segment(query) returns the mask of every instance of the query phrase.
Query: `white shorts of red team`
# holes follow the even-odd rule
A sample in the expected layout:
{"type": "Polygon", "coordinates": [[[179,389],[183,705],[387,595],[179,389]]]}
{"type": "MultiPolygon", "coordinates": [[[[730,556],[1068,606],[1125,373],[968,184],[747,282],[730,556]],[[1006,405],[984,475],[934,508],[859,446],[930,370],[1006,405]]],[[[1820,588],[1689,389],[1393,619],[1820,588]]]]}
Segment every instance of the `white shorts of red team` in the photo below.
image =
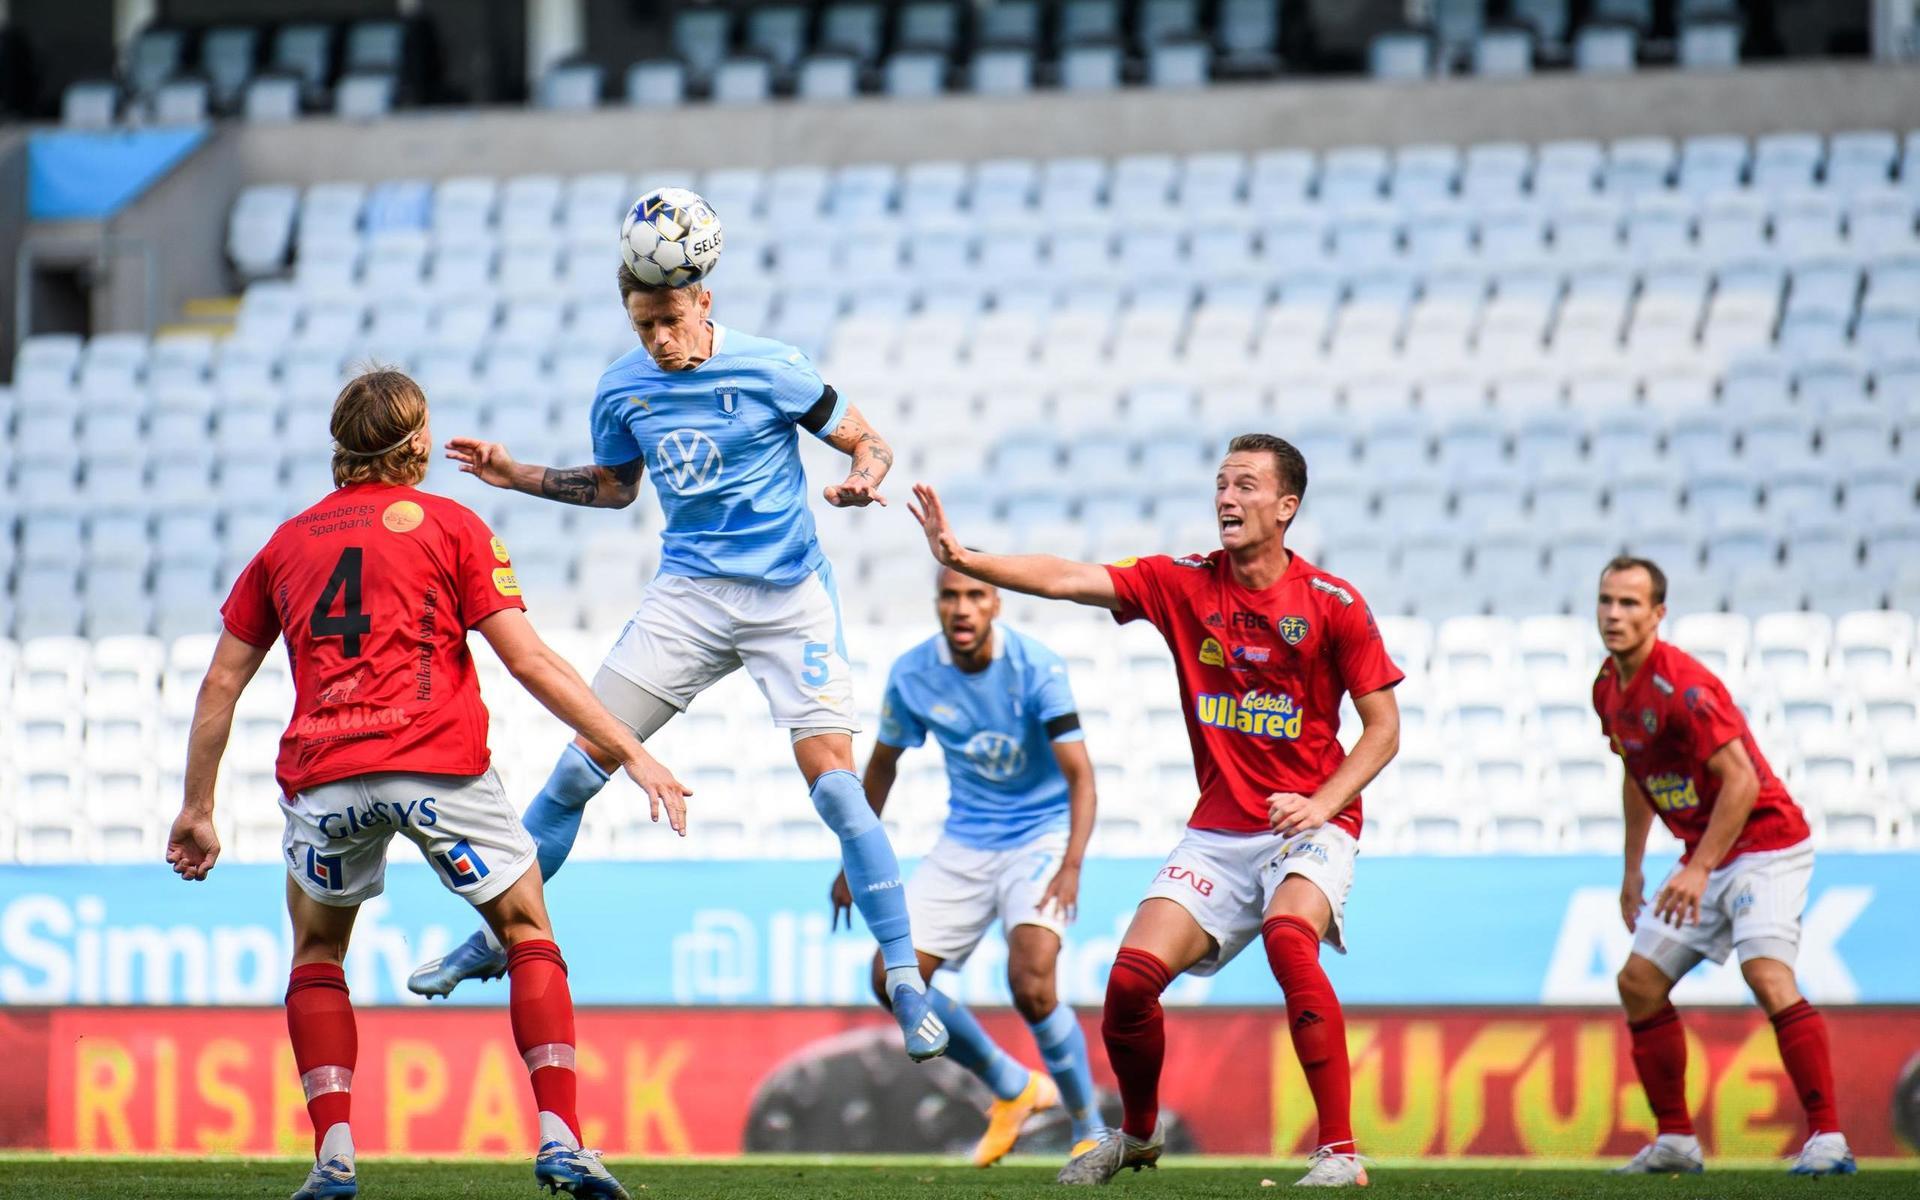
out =
{"type": "Polygon", "coordinates": [[[822,728],[860,730],[832,567],[825,565],[797,585],[779,586],[748,580],[658,575],[645,589],[639,606],[602,665],[684,712],[697,695],[743,665],[767,699],[775,725],[787,729],[822,728]]]}
{"type": "Polygon", "coordinates": [[[1333,917],[1322,939],[1344,954],[1344,906],[1351,891],[1358,841],[1339,827],[1328,825],[1308,833],[1285,837],[1269,833],[1244,834],[1189,828],[1161,868],[1144,898],[1163,898],[1181,905],[1216,943],[1215,950],[1188,970],[1195,975],[1213,975],[1261,935],[1267,907],[1287,876],[1301,876],[1323,891],[1330,905],[1333,917]]]}
{"type": "Polygon", "coordinates": [[[970,847],[943,836],[921,861],[905,884],[914,949],[956,966],[964,963],[997,920],[1008,935],[1018,926],[1028,925],[1046,929],[1064,938],[1067,921],[1052,905],[1043,910],[1040,901],[1064,859],[1068,838],[1066,831],[1050,831],[1011,849],[989,850],[970,847]]]}
{"type": "MultiPolygon", "coordinates": [[[[1673,926],[1653,916],[1650,902],[1638,921],[1631,952],[1651,961],[1671,979],[1678,980],[1705,958],[1721,964],[1736,950],[1741,963],[1756,958],[1773,958],[1791,965],[1795,961],[1814,860],[1811,840],[1777,851],[1744,853],[1709,874],[1697,924],[1673,926]]],[[[1677,863],[1668,878],[1680,869],[1677,863]]]]}
{"type": "Polygon", "coordinates": [[[355,906],[384,891],[388,841],[397,834],[414,841],[447,888],[478,906],[500,896],[536,864],[537,847],[492,769],[479,776],[450,776],[397,772],[369,774],[316,786],[283,803],[286,819],[283,847],[291,878],[314,900],[332,906],[355,906]]]}

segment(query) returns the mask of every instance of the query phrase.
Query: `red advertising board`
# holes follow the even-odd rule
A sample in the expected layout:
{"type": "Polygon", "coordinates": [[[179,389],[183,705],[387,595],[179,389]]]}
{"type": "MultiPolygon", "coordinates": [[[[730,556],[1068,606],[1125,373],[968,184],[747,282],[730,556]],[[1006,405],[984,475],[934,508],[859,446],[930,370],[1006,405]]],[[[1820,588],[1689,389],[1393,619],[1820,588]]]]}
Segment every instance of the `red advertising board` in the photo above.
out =
{"type": "MultiPolygon", "coordinates": [[[[279,1009],[62,1009],[0,1012],[0,1047],[12,1085],[0,1094],[0,1143],[75,1152],[304,1153],[310,1135],[279,1009]]],[[[1364,1151],[1381,1156],[1507,1155],[1569,1157],[1624,1155],[1648,1136],[1652,1123],[1632,1072],[1624,1026],[1614,1012],[1591,1010],[1394,1010],[1350,1011],[1356,1133],[1364,1151]]],[[[845,1052],[848,1031],[886,1023],[875,1013],[838,1009],[593,1009],[579,1013],[580,1096],[588,1142],[622,1155],[725,1154],[742,1150],[755,1097],[780,1070],[845,1052]]],[[[522,1154],[533,1131],[530,1097],[502,1010],[367,1009],[359,1014],[360,1054],[354,1081],[356,1142],[364,1152],[443,1154],[522,1154]]],[[[1170,1010],[1163,1107],[1181,1118],[1202,1153],[1296,1155],[1311,1146],[1314,1118],[1280,1010],[1174,1010],[1170,1010]]],[[[1768,1024],[1756,1010],[1716,1009],[1684,1013],[1691,1049],[1688,1093],[1711,1153],[1741,1157],[1784,1155],[1806,1136],[1768,1024]]],[[[1894,1133],[1895,1093],[1920,1067],[1920,1009],[1828,1008],[1843,1123],[1863,1156],[1913,1153],[1894,1133]]],[[[986,1013],[985,1023],[1018,1057],[1034,1060],[1030,1037],[1016,1016],[986,1013]]],[[[1097,1013],[1082,1014],[1102,1087],[1113,1084],[1099,1047],[1097,1013]]],[[[903,1057],[888,1053],[877,1059],[912,1072],[903,1057]]]]}

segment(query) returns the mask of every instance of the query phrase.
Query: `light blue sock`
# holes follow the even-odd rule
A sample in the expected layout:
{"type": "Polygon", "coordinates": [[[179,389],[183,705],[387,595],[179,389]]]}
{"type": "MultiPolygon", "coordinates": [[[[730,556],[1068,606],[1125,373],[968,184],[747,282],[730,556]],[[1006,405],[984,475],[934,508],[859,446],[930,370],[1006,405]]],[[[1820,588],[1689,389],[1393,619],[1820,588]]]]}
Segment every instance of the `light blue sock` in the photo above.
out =
{"type": "Polygon", "coordinates": [[[897,978],[905,981],[904,972],[911,972],[911,987],[921,988],[898,861],[880,821],[868,803],[860,780],[849,770],[830,770],[817,777],[810,792],[814,806],[841,842],[843,868],[856,906],[880,946],[883,963],[888,973],[888,991],[891,995],[897,978]]]}
{"type": "Polygon", "coordinates": [[[570,743],[562,753],[546,783],[523,814],[523,824],[537,844],[538,861],[543,881],[552,878],[567,858],[577,838],[585,805],[604,787],[609,777],[576,745],[570,743]]]}
{"type": "Polygon", "coordinates": [[[1059,1003],[1048,1015],[1030,1026],[1044,1064],[1056,1083],[1072,1122],[1072,1135],[1075,1142],[1097,1136],[1104,1126],[1096,1105],[1085,1038],[1073,1011],[1066,1003],[1059,1003]]]}
{"type": "Polygon", "coordinates": [[[982,1028],[968,1009],[938,988],[929,988],[930,1005],[945,1023],[950,1033],[948,1056],[979,1078],[999,1100],[1011,1100],[1020,1094],[1028,1082],[1028,1070],[999,1047],[982,1028]]]}

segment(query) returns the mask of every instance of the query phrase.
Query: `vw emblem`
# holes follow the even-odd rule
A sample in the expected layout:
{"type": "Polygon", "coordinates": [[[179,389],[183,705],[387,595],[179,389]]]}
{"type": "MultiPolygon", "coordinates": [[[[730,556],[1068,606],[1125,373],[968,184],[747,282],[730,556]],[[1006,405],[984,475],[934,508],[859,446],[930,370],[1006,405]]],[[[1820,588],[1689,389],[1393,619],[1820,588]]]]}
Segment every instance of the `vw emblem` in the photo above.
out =
{"type": "Polygon", "coordinates": [[[1026,765],[1026,753],[1018,741],[1002,733],[987,731],[975,734],[965,745],[964,753],[981,775],[992,781],[1003,782],[1019,775],[1026,765]]]}
{"type": "Polygon", "coordinates": [[[709,490],[718,484],[724,467],[720,449],[708,435],[696,429],[677,429],[665,435],[656,446],[656,474],[667,481],[679,495],[691,495],[709,490]]]}

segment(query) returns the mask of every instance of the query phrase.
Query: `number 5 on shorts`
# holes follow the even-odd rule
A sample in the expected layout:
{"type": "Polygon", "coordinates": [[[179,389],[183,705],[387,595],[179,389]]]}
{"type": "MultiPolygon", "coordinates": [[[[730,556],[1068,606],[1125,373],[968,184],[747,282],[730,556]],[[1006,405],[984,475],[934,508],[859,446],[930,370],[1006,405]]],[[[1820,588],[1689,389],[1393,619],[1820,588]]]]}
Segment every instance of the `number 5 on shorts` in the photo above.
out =
{"type": "Polygon", "coordinates": [[[800,679],[807,687],[821,687],[829,681],[830,669],[826,659],[830,648],[828,644],[819,642],[807,642],[803,648],[803,671],[800,679]]]}

